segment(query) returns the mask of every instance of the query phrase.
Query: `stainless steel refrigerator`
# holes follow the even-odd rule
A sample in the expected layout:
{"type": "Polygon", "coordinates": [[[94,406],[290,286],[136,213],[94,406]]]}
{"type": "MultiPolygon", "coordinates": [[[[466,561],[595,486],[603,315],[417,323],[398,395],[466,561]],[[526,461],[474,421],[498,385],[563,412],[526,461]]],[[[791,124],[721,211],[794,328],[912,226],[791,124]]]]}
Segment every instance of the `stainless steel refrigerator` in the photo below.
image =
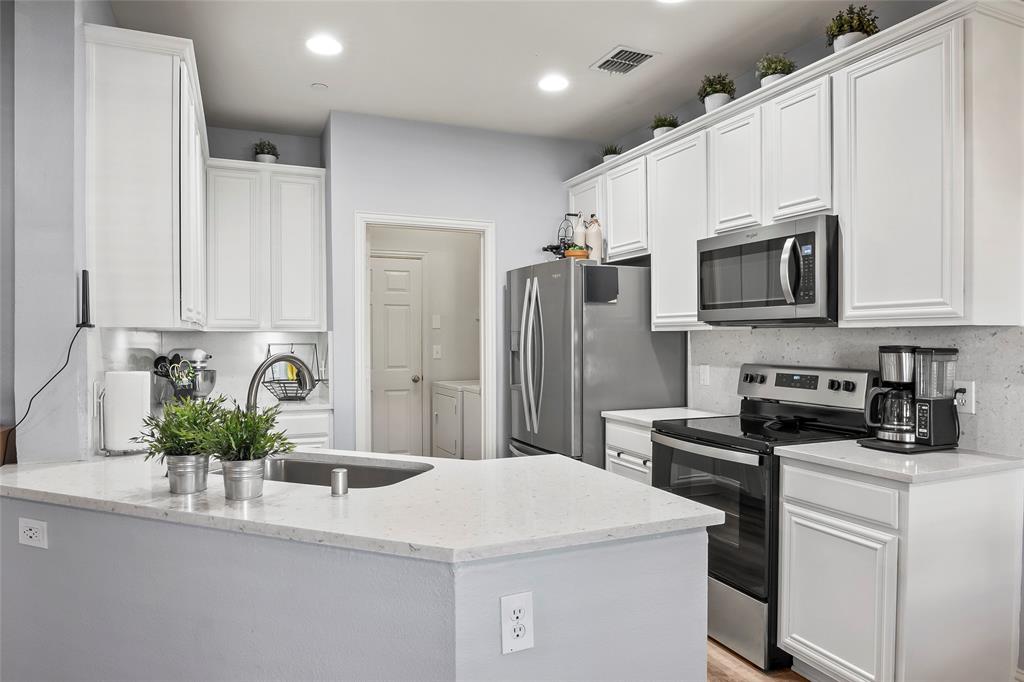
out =
{"type": "Polygon", "coordinates": [[[508,370],[509,439],[508,454],[516,456],[560,453],[603,468],[605,459],[602,415],[602,410],[679,406],[685,404],[685,334],[678,332],[652,332],[650,316],[650,272],[648,267],[605,265],[565,258],[507,272],[506,316],[508,370]]]}

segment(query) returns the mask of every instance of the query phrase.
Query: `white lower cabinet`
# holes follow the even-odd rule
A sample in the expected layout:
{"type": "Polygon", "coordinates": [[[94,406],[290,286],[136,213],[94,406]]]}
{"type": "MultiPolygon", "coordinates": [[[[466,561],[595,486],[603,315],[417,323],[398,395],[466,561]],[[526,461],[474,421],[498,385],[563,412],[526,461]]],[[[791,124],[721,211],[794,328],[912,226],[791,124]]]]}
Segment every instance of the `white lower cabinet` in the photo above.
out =
{"type": "Polygon", "coordinates": [[[321,169],[218,159],[210,159],[207,172],[207,238],[208,304],[207,327],[213,329],[279,329],[317,331],[326,330],[326,249],[323,186],[325,172],[321,169]]]}
{"type": "Polygon", "coordinates": [[[782,505],[779,584],[782,595],[779,612],[779,642],[786,650],[838,679],[871,682],[892,679],[895,644],[897,553],[898,538],[894,535],[823,513],[815,512],[785,501],[782,505]]]}
{"type": "Polygon", "coordinates": [[[697,240],[708,237],[707,152],[707,132],[702,131],[649,154],[647,158],[648,214],[651,251],[651,280],[652,330],[659,331],[699,330],[709,328],[697,320],[698,306],[698,265],[697,240]]]}
{"type": "Polygon", "coordinates": [[[615,421],[606,417],[605,436],[605,467],[607,471],[647,485],[652,485],[652,470],[651,466],[652,450],[650,429],[632,423],[615,421]]]}

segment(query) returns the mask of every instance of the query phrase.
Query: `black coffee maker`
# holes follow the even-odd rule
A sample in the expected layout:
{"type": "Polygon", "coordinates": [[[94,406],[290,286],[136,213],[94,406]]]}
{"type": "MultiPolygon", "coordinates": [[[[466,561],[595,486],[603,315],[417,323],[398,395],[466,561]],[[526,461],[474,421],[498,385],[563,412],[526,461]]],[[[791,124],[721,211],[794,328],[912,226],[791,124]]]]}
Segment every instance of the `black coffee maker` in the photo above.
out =
{"type": "Polygon", "coordinates": [[[879,348],[880,370],[883,385],[870,391],[866,399],[865,418],[868,425],[877,428],[876,437],[857,441],[863,446],[879,450],[909,454],[957,448],[960,430],[956,401],[957,394],[964,390],[955,388],[955,374],[958,352],[956,348],[924,348],[912,346],[884,346],[879,348]]]}

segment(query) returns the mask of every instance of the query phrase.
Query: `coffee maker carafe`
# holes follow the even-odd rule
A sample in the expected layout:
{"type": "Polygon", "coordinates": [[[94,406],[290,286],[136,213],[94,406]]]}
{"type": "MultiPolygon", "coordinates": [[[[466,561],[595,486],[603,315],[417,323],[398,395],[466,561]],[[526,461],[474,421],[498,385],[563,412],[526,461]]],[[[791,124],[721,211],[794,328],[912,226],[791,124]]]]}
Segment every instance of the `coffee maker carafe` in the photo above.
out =
{"type": "Polygon", "coordinates": [[[877,429],[875,438],[858,440],[859,444],[869,448],[909,454],[956,448],[960,430],[955,401],[957,391],[954,387],[955,373],[958,351],[951,348],[922,348],[914,346],[880,346],[879,361],[882,386],[870,389],[865,402],[865,420],[868,425],[877,429]]]}

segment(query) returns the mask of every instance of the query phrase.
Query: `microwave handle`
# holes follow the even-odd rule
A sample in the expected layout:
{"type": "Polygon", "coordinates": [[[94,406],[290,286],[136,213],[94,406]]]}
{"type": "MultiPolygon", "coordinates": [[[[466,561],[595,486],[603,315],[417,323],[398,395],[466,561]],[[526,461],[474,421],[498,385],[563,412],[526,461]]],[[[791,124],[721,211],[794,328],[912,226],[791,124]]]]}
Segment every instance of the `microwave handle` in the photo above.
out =
{"type": "Polygon", "coordinates": [[[789,273],[793,249],[796,244],[796,237],[788,237],[784,244],[780,261],[780,279],[785,300],[787,304],[796,304],[796,299],[793,288],[793,284],[790,278],[789,273]]]}

